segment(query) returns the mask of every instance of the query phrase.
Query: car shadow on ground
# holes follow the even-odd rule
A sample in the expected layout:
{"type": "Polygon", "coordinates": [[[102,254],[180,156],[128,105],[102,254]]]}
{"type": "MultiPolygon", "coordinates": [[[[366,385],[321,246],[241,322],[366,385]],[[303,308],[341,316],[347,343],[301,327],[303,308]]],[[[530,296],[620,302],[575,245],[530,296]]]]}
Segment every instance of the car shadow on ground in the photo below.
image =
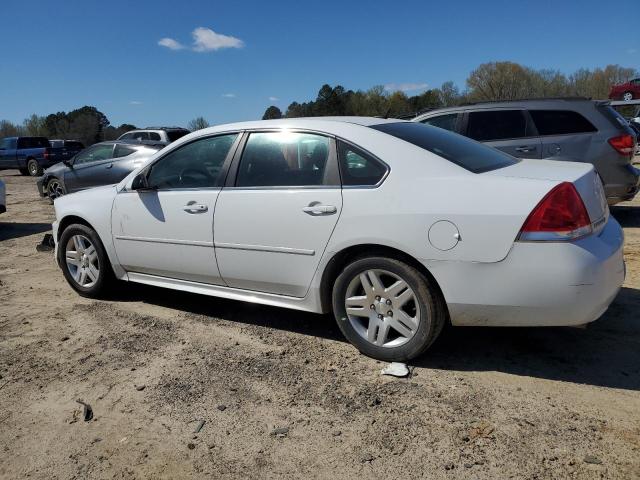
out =
{"type": "Polygon", "coordinates": [[[613,206],[610,210],[614,218],[619,222],[621,226],[628,228],[640,228],[640,208],[636,206],[613,206]]]}
{"type": "MultiPolygon", "coordinates": [[[[616,300],[602,318],[584,329],[563,327],[553,328],[501,328],[469,327],[447,328],[441,337],[426,354],[410,363],[423,368],[473,372],[496,371],[515,375],[621,389],[640,390],[640,316],[633,313],[640,311],[640,289],[623,288],[616,300]]],[[[332,316],[320,315],[157,288],[130,284],[132,288],[123,293],[119,301],[140,301],[202,316],[205,322],[220,319],[345,342],[332,316]]]]}
{"type": "Polygon", "coordinates": [[[50,223],[34,223],[4,222],[0,222],[0,241],[8,240],[45,232],[50,231],[52,227],[50,223]]]}

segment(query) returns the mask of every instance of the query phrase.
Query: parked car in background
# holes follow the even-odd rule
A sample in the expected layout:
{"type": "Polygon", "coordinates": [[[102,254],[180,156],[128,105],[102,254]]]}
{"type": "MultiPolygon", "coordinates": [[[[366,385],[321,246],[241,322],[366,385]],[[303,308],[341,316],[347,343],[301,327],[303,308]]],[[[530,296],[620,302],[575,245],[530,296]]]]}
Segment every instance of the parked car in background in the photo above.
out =
{"type": "Polygon", "coordinates": [[[617,85],[613,85],[610,89],[609,98],[613,100],[623,100],[628,101],[640,98],[640,78],[636,78],[622,84],[617,85]]]}
{"type": "Polygon", "coordinates": [[[114,278],[167,288],[318,313],[333,312],[343,334],[362,352],[377,359],[405,361],[421,354],[436,340],[444,325],[523,326],[581,325],[598,319],[614,299],[625,278],[622,228],[609,213],[600,179],[591,164],[518,159],[449,131],[413,122],[357,117],[270,120],[223,125],[194,132],[159,152],[143,167],[115,186],[98,187],[55,200],[56,221],[53,225],[57,261],[70,285],[82,296],[99,297],[114,278]]]}
{"type": "Polygon", "coordinates": [[[177,127],[149,127],[144,129],[139,129],[130,131],[120,136],[117,140],[123,140],[134,141],[142,143],[162,143],[166,145],[190,133],[188,129],[177,127]]]}
{"type": "Polygon", "coordinates": [[[50,139],[49,142],[51,146],[55,148],[59,148],[63,147],[73,151],[74,149],[77,153],[85,148],[83,143],[77,140],[50,139]]]}
{"type": "Polygon", "coordinates": [[[37,182],[37,187],[41,196],[47,196],[52,200],[62,195],[97,186],[118,183],[132,171],[140,166],[161,148],[158,146],[146,145],[117,141],[108,141],[93,145],[80,152],[71,159],[48,168],[37,182]]]}
{"type": "Polygon", "coordinates": [[[0,170],[5,169],[18,169],[21,174],[35,176],[42,175],[43,169],[54,164],[68,159],[74,156],[81,149],[61,146],[56,148],[51,146],[48,139],[44,137],[8,137],[0,140],[0,170]]]}
{"type": "Polygon", "coordinates": [[[0,214],[6,212],[6,188],[5,184],[1,179],[0,181],[0,214]]]}
{"type": "Polygon", "coordinates": [[[593,101],[586,99],[573,98],[569,99],[548,99],[479,103],[430,111],[415,118],[414,121],[435,126],[461,134],[496,148],[518,158],[544,159],[592,163],[603,180],[608,203],[612,204],[632,199],[639,189],[640,171],[631,165],[636,145],[636,138],[627,121],[605,101],[593,101]]]}

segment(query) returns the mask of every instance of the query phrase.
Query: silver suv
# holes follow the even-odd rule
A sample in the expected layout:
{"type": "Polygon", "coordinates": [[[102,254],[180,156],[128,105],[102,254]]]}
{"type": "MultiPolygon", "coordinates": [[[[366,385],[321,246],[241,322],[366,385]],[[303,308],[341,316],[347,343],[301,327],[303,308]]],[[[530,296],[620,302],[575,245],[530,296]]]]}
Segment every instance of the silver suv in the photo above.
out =
{"type": "Polygon", "coordinates": [[[456,132],[501,150],[515,157],[583,162],[592,163],[603,180],[608,203],[612,204],[632,199],[639,190],[640,171],[631,165],[636,145],[636,137],[626,121],[605,101],[595,101],[579,98],[565,99],[548,99],[479,103],[430,111],[417,117],[413,121],[421,122],[456,132]]]}
{"type": "Polygon", "coordinates": [[[118,140],[132,141],[142,143],[149,143],[162,144],[166,145],[192,132],[187,129],[179,127],[149,127],[144,129],[138,129],[130,131],[120,136],[118,140]]]}

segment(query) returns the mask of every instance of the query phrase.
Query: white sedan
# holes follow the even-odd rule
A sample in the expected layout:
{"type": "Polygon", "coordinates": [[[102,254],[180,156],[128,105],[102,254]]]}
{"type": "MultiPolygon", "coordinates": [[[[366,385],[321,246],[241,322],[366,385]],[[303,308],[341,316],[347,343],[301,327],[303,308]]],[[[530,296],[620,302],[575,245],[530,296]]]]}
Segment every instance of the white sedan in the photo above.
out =
{"type": "Polygon", "coordinates": [[[156,154],[143,169],[133,172],[118,185],[101,187],[57,198],[54,228],[58,262],[71,286],[82,296],[99,297],[114,279],[318,313],[333,312],[344,335],[363,353],[382,360],[406,360],[421,354],[436,340],[444,324],[496,326],[551,326],[587,324],[602,316],[624,282],[623,233],[618,223],[610,216],[600,180],[590,164],[517,159],[453,133],[418,123],[391,120],[346,117],[260,121],[216,126],[187,135],[156,154]]]}

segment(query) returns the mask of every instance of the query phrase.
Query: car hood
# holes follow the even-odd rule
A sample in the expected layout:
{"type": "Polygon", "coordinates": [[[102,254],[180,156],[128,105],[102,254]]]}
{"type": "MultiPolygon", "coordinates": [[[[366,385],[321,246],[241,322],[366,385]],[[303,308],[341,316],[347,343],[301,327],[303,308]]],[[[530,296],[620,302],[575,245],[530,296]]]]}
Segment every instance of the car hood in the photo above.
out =
{"type": "Polygon", "coordinates": [[[62,162],[59,162],[44,170],[44,174],[47,175],[56,175],[64,172],[69,170],[69,167],[62,162]]]}

